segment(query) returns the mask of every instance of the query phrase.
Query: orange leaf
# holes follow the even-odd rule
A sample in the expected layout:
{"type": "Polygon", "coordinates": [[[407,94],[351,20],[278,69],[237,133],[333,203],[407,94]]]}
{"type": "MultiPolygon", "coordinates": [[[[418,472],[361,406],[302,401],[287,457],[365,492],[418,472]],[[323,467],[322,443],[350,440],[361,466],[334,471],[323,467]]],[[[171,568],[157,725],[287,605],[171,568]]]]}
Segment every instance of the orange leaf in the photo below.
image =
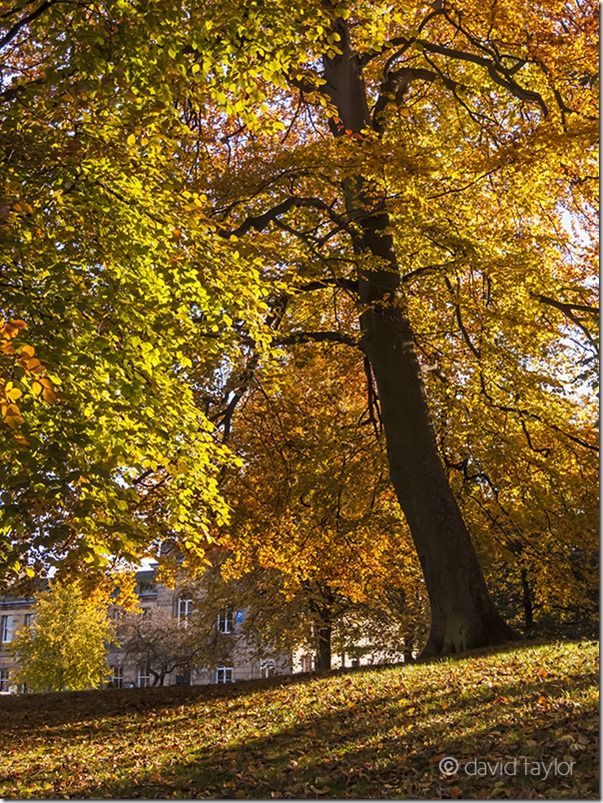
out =
{"type": "Polygon", "coordinates": [[[3,406],[3,413],[4,421],[9,427],[14,428],[19,425],[23,423],[24,420],[20,413],[18,406],[11,404],[6,407],[5,411],[3,406]]]}
{"type": "Polygon", "coordinates": [[[44,368],[41,363],[39,359],[34,357],[23,360],[24,367],[30,372],[40,373],[44,371],[44,368]]]}
{"type": "Polygon", "coordinates": [[[44,388],[42,393],[44,400],[48,403],[53,403],[57,400],[57,396],[52,388],[44,388]]]}

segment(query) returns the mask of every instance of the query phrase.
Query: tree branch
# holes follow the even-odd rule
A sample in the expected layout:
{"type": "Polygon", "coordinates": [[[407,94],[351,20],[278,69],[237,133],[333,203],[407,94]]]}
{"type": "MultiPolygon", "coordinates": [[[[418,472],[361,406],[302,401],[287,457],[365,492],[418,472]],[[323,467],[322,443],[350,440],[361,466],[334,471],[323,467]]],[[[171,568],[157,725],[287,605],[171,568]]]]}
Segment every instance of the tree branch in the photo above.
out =
{"type": "Polygon", "coordinates": [[[224,238],[237,237],[247,233],[251,229],[261,231],[280,216],[286,214],[293,208],[315,208],[326,212],[330,219],[343,228],[347,228],[347,223],[344,218],[335,212],[332,207],[323,200],[316,197],[296,197],[292,196],[274,207],[259,215],[246,218],[238,227],[232,230],[219,232],[224,238]]]}
{"type": "Polygon", "coordinates": [[[532,293],[532,296],[542,303],[552,307],[560,311],[576,326],[581,330],[597,354],[599,350],[597,343],[587,327],[582,322],[573,312],[583,312],[598,317],[600,308],[591,306],[579,304],[573,304],[566,302],[562,302],[547,296],[532,293]]]}
{"type": "Polygon", "coordinates": [[[599,452],[599,446],[588,442],[562,429],[557,425],[528,410],[514,406],[496,403],[488,391],[486,385],[483,373],[480,370],[480,383],[481,389],[484,395],[493,407],[502,411],[517,414],[521,420],[524,416],[530,419],[535,420],[566,437],[571,441],[587,449],[595,452],[599,452]]]}
{"type": "Polygon", "coordinates": [[[356,348],[360,348],[360,341],[353,337],[340,332],[326,331],[306,332],[294,332],[286,336],[280,338],[276,338],[272,341],[277,345],[292,345],[311,342],[334,342],[350,346],[356,348]]]}
{"type": "Polygon", "coordinates": [[[40,6],[17,22],[13,24],[6,34],[0,39],[0,49],[4,47],[12,41],[25,26],[32,22],[54,4],[57,0],[45,0],[40,6]]]}
{"type": "Polygon", "coordinates": [[[599,307],[580,304],[574,304],[567,302],[562,302],[540,294],[533,294],[536,299],[541,302],[554,307],[567,314],[568,312],[579,311],[591,314],[598,317],[600,311],[599,307]]]}
{"type": "MultiPolygon", "coordinates": [[[[417,38],[408,39],[403,37],[390,40],[389,46],[402,46],[402,52],[413,44],[418,45],[428,52],[446,56],[450,58],[476,64],[485,68],[494,82],[508,90],[518,99],[538,103],[545,117],[548,116],[548,109],[542,97],[538,92],[524,88],[517,83],[513,77],[519,68],[517,64],[512,67],[506,67],[498,60],[494,60],[476,54],[417,38]]],[[[423,70],[412,70],[416,78],[421,77],[425,80],[434,80],[431,76],[418,74],[423,70]]],[[[428,69],[425,73],[431,73],[428,69]]]]}
{"type": "Polygon", "coordinates": [[[358,284],[356,280],[345,278],[327,278],[306,283],[295,288],[297,290],[304,292],[325,289],[331,287],[336,287],[344,289],[352,293],[358,294],[358,284]]]}
{"type": "MultiPolygon", "coordinates": [[[[358,62],[360,67],[366,66],[370,61],[386,52],[388,50],[401,45],[398,50],[388,58],[385,67],[386,73],[391,64],[405,52],[417,39],[414,38],[409,40],[391,40],[385,43],[378,50],[368,51],[364,53],[358,54],[358,62]]],[[[443,8],[437,8],[431,12],[422,20],[417,29],[417,35],[421,32],[431,19],[442,14],[443,8]]]]}
{"type": "Polygon", "coordinates": [[[423,68],[416,68],[402,67],[388,74],[386,79],[381,84],[378,98],[373,108],[372,118],[374,127],[378,131],[383,130],[379,119],[394,94],[394,100],[399,100],[405,93],[412,82],[418,80],[433,82],[441,80],[446,87],[453,91],[464,86],[442,74],[423,68]]]}
{"type": "Polygon", "coordinates": [[[445,283],[453,299],[453,303],[455,311],[455,316],[461,332],[462,336],[470,350],[476,358],[480,359],[480,350],[474,345],[464,324],[462,317],[460,306],[460,302],[458,298],[458,293],[455,295],[454,289],[451,282],[447,276],[444,276],[445,283]]]}

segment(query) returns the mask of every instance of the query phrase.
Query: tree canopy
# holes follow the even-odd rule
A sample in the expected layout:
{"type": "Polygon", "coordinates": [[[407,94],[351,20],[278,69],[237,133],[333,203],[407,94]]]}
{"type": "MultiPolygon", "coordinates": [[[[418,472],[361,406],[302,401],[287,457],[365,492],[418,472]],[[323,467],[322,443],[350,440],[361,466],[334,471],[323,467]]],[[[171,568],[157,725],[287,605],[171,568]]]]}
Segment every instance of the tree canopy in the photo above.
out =
{"type": "Polygon", "coordinates": [[[2,19],[0,243],[2,247],[2,314],[7,326],[27,325],[27,343],[13,355],[3,351],[6,436],[2,463],[3,567],[17,572],[51,562],[93,566],[117,555],[133,560],[167,536],[176,537],[190,565],[202,562],[205,543],[228,524],[229,509],[221,490],[225,476],[240,463],[228,446],[235,409],[261,373],[287,374],[290,347],[319,342],[357,350],[368,366],[370,407],[384,429],[389,472],[423,569],[432,608],[431,650],[438,652],[509,636],[492,607],[467,528],[479,542],[480,526],[509,559],[554,542],[564,564],[594,518],[587,490],[594,476],[595,252],[597,13],[591,0],[403,3],[316,0],[294,7],[278,2],[109,2],[101,6],[62,2],[8,5],[2,19]],[[29,347],[40,362],[40,377],[22,361],[29,347]]]}
{"type": "Polygon", "coordinates": [[[77,581],[52,583],[50,588],[36,595],[32,623],[18,630],[11,647],[19,663],[16,674],[16,681],[26,685],[28,691],[75,691],[98,687],[108,678],[109,670],[107,664],[107,643],[114,638],[113,626],[108,617],[109,598],[106,587],[97,589],[92,593],[77,581]]]}

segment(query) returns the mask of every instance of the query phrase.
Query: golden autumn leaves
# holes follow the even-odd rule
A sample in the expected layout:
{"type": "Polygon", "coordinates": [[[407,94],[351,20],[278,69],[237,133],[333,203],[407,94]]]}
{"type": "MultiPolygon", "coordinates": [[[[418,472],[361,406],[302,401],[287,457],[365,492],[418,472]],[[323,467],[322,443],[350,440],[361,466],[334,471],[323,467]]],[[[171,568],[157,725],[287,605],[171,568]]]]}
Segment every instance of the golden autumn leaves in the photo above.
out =
{"type": "MultiPolygon", "coordinates": [[[[15,378],[0,377],[0,414],[5,425],[12,430],[16,430],[25,421],[18,402],[27,392],[47,403],[54,403],[57,399],[52,380],[45,375],[46,371],[45,367],[36,355],[34,347],[29,344],[22,344],[18,345],[14,342],[21,332],[27,328],[27,324],[21,319],[15,319],[8,321],[0,318],[0,353],[11,360],[13,366],[21,369],[22,379],[30,380],[26,383],[15,381],[15,378]]],[[[28,440],[21,433],[16,433],[14,438],[25,446],[28,440]]]]}

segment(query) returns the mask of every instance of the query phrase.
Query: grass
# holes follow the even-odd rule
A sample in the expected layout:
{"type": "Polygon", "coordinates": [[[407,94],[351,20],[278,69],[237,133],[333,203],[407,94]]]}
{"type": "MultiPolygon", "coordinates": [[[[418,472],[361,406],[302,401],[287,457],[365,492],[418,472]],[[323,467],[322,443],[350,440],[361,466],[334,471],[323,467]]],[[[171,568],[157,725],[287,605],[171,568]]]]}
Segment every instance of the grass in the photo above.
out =
{"type": "Polygon", "coordinates": [[[6,799],[107,798],[263,798],[421,798],[598,799],[598,648],[594,642],[559,642],[535,646],[514,645],[506,650],[470,654],[462,658],[416,665],[357,670],[332,676],[284,678],[240,684],[236,686],[121,690],[0,699],[0,796],[6,799]],[[456,775],[444,776],[438,766],[444,755],[456,758],[462,764],[456,775]]]}

